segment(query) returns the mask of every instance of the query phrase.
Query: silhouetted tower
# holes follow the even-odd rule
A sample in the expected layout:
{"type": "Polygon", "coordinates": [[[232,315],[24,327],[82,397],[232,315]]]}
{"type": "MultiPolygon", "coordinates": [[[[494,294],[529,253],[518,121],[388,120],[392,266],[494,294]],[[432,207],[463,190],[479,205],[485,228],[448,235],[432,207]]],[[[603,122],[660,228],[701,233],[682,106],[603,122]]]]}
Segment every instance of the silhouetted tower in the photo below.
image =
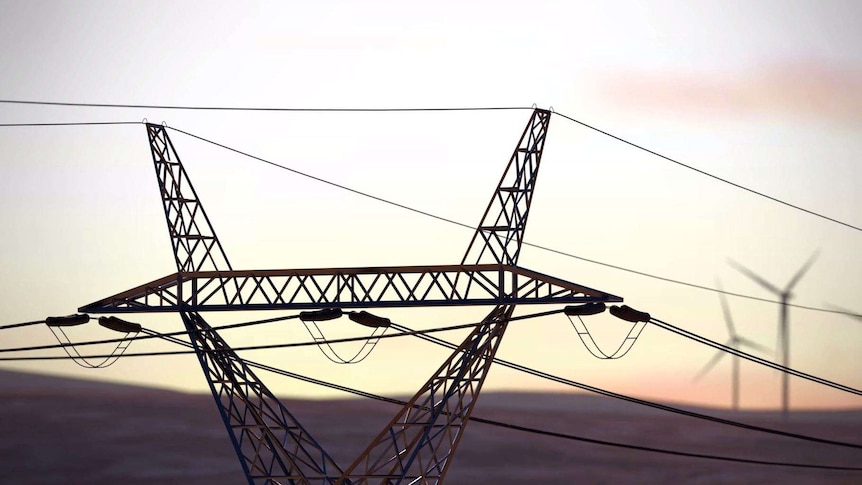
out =
{"type": "Polygon", "coordinates": [[[441,483],[446,475],[516,304],[558,304],[620,302],[620,297],[516,266],[520,250],[551,113],[540,109],[534,110],[460,265],[305,269],[233,270],[163,126],[148,124],[147,129],[178,272],[79,308],[86,313],[179,312],[250,485],[279,484],[441,483]],[[433,307],[491,305],[493,309],[395,416],[350,466],[343,470],[200,314],[205,311],[321,309],[321,319],[330,319],[343,309],[393,307],[433,307]]]}

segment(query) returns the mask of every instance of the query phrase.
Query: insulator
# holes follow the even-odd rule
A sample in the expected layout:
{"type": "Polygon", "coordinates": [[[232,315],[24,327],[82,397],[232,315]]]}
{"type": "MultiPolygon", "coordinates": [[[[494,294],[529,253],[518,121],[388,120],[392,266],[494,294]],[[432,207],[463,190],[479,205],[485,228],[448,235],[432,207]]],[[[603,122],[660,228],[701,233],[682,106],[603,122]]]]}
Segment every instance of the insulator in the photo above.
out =
{"type": "Polygon", "coordinates": [[[353,321],[362,325],[374,328],[383,327],[388,327],[391,325],[391,321],[387,318],[377,316],[364,311],[350,313],[349,318],[353,321]]]}
{"type": "Polygon", "coordinates": [[[300,317],[301,321],[325,321],[340,318],[343,314],[341,308],[329,308],[315,311],[306,311],[300,312],[300,317]]]}
{"type": "Polygon", "coordinates": [[[611,306],[610,313],[620,319],[635,323],[640,322],[650,322],[651,317],[648,313],[637,311],[626,305],[620,306],[611,306]]]}
{"type": "Polygon", "coordinates": [[[47,317],[45,320],[46,325],[51,327],[72,326],[81,325],[89,322],[90,318],[88,314],[74,314],[72,315],[57,317],[47,317]]]}
{"type": "Polygon", "coordinates": [[[575,306],[574,305],[566,306],[564,309],[564,313],[569,316],[582,316],[599,314],[606,310],[606,305],[602,302],[594,302],[575,306]]]}
{"type": "Polygon", "coordinates": [[[122,333],[133,333],[140,332],[142,328],[140,324],[123,320],[113,316],[107,317],[99,317],[99,324],[104,327],[122,333]]]}

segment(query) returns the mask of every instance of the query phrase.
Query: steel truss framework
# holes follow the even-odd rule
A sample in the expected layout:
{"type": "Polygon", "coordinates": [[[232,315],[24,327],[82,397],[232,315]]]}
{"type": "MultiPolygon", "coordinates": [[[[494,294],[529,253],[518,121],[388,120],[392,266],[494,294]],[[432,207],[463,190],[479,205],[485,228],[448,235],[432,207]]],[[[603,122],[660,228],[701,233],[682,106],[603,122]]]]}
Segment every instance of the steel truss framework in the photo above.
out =
{"type": "Polygon", "coordinates": [[[304,309],[327,307],[349,308],[450,306],[553,303],[566,304],[599,301],[621,301],[615,296],[519,267],[489,264],[469,265],[247,271],[220,271],[177,273],[82,307],[80,311],[89,313],[207,311],[304,309]]]}
{"type": "Polygon", "coordinates": [[[180,312],[249,484],[439,484],[444,480],[516,304],[558,304],[623,301],[619,297],[519,267],[518,260],[551,113],[537,108],[532,114],[460,265],[294,270],[237,271],[233,270],[163,126],[147,124],[147,131],[178,272],[82,307],[80,311],[91,313],[138,312],[180,312]],[[320,445],[198,312],[236,310],[451,306],[456,305],[494,305],[493,309],[347,469],[342,471],[320,445]]]}

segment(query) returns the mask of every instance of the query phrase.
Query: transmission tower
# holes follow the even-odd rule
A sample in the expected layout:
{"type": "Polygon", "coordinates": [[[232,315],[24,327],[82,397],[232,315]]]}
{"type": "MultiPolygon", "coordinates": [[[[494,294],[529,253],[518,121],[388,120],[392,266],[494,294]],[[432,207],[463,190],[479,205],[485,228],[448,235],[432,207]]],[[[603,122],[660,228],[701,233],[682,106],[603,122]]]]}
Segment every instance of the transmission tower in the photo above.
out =
{"type": "Polygon", "coordinates": [[[517,266],[550,119],[551,111],[534,109],[460,265],[303,269],[234,270],[186,173],[164,126],[146,124],[148,137],[178,272],[79,308],[86,313],[178,312],[181,316],[249,484],[441,484],[445,478],[513,312],[517,304],[548,304],[563,305],[623,301],[620,297],[517,266]],[[491,311],[347,468],[342,469],[200,314],[209,311],[276,310],[318,310],[305,313],[307,319],[331,319],[345,309],[401,307],[474,306],[493,306],[491,311]]]}

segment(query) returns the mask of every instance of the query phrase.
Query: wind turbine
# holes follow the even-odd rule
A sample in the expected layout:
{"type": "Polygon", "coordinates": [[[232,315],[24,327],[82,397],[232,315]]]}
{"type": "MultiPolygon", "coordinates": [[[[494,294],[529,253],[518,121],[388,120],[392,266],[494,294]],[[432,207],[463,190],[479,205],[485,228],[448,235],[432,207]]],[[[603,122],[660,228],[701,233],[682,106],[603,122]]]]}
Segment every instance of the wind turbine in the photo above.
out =
{"type": "MultiPolygon", "coordinates": [[[[782,290],[735,261],[729,260],[730,265],[772,293],[780,297],[781,305],[776,351],[780,353],[783,367],[789,367],[789,336],[788,313],[788,302],[793,297],[792,290],[810,268],[819,253],[815,251],[805,264],[801,267],[782,290]]],[[[783,371],[782,376],[782,418],[787,421],[789,404],[789,375],[783,371]]]]}
{"type": "MultiPolygon", "coordinates": [[[[765,352],[769,352],[769,350],[763,346],[743,337],[739,336],[736,331],[724,293],[719,293],[720,300],[725,322],[727,326],[729,334],[729,340],[724,344],[738,351],[740,346],[745,346],[765,352]]],[[[732,403],[734,412],[739,410],[739,356],[733,356],[732,381],[732,403]]],[[[727,353],[720,349],[711,360],[699,371],[693,380],[697,381],[712,369],[727,353]]],[[[718,286],[721,289],[720,283],[718,286]]]]}

